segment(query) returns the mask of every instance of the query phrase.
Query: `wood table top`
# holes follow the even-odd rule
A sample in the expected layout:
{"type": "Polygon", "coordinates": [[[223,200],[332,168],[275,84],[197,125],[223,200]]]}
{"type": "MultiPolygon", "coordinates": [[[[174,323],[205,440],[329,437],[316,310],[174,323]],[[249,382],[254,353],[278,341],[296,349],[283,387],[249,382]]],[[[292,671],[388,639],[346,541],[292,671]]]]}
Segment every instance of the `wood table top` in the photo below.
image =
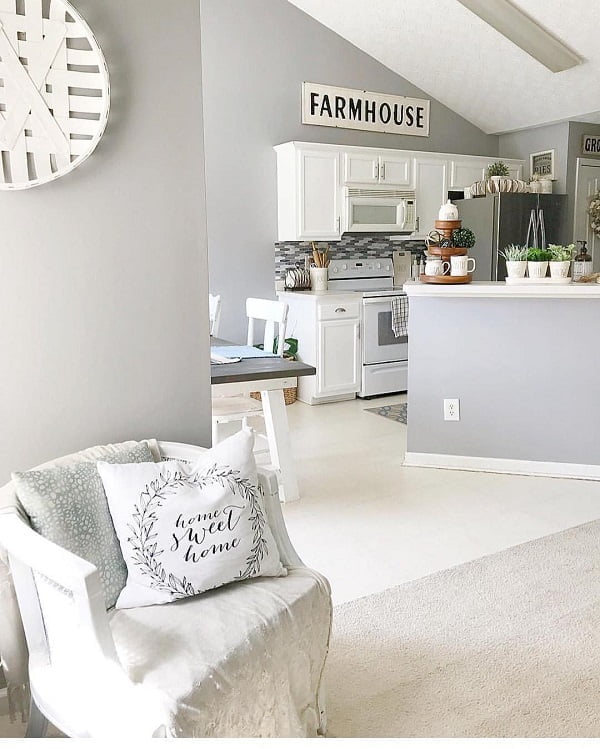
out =
{"type": "MultiPolygon", "coordinates": [[[[267,379],[274,379],[286,377],[296,377],[307,376],[316,374],[316,368],[301,362],[288,360],[280,357],[265,357],[261,358],[242,359],[241,361],[229,364],[211,364],[211,384],[221,384],[237,382],[244,382],[267,379]]],[[[229,341],[211,337],[211,346],[231,346],[236,345],[229,341]]]]}

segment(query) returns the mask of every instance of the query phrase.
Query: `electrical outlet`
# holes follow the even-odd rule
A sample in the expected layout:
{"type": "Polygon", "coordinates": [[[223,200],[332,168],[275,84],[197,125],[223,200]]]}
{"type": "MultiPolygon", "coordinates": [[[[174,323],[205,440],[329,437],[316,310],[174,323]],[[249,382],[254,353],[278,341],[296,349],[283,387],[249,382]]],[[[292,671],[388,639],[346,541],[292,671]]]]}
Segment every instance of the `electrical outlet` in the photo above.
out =
{"type": "Polygon", "coordinates": [[[451,421],[460,421],[460,415],[459,398],[448,398],[444,400],[444,420],[451,421]]]}

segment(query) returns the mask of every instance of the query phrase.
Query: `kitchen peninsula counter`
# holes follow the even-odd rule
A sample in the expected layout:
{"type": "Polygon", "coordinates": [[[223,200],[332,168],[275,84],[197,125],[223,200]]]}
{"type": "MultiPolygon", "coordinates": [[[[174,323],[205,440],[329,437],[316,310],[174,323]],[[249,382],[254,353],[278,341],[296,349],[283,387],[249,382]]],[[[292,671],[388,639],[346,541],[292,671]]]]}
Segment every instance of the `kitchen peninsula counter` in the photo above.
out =
{"type": "Polygon", "coordinates": [[[461,285],[441,285],[410,282],[404,285],[409,298],[408,438],[405,465],[600,479],[600,305],[600,284],[570,284],[508,285],[502,282],[477,282],[461,285]],[[444,402],[448,398],[459,398],[460,421],[444,421],[444,402]]]}

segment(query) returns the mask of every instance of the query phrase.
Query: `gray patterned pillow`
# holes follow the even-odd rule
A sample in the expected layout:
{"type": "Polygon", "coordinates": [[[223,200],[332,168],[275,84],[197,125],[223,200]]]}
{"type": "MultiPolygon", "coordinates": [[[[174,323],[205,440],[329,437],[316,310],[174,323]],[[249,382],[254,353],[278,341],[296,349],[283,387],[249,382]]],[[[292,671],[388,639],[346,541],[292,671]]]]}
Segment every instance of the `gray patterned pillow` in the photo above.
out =
{"type": "MultiPolygon", "coordinates": [[[[57,466],[11,474],[19,500],[30,518],[32,528],[46,538],[95,565],[99,572],[107,608],[112,608],[127,581],[127,570],[115,532],[102,482],[95,462],[82,462],[71,465],[57,466]]],[[[149,447],[144,441],[135,446],[104,458],[105,462],[119,464],[153,462],[153,457],[149,447]]]]}

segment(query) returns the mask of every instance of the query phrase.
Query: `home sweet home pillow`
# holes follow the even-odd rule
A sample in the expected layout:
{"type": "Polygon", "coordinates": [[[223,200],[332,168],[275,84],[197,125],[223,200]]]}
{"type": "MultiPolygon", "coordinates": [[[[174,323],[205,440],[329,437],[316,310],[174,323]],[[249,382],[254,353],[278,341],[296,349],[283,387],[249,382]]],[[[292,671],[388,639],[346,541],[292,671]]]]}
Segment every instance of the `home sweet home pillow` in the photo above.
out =
{"type": "Polygon", "coordinates": [[[116,603],[116,609],[165,603],[204,592],[233,581],[262,576],[277,576],[287,574],[281,563],[277,546],[269,526],[258,482],[253,452],[254,434],[251,430],[242,430],[206,452],[193,465],[173,460],[152,464],[118,465],[100,462],[98,467],[127,569],[127,582],[116,603]]]}

